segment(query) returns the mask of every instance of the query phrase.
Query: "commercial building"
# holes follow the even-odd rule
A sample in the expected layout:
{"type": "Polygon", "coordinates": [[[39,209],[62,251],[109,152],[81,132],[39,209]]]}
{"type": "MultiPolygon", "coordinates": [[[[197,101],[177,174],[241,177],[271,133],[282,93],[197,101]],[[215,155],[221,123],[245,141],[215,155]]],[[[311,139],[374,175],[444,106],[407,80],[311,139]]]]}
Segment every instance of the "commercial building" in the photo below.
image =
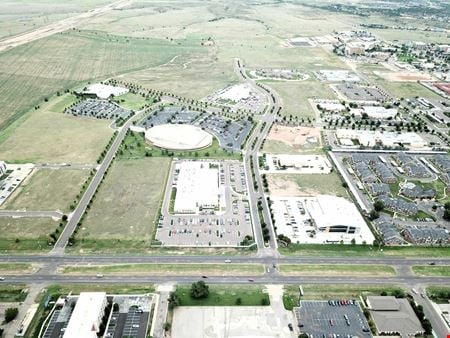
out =
{"type": "Polygon", "coordinates": [[[109,85],[101,84],[102,83],[98,84],[95,84],[91,85],[85,89],[82,93],[82,94],[86,95],[95,96],[101,99],[107,99],[111,97],[114,97],[122,95],[130,91],[126,88],[122,87],[117,87],[109,85]]]}
{"type": "Polygon", "coordinates": [[[362,109],[362,113],[366,115],[370,118],[377,119],[386,119],[393,118],[397,115],[397,111],[398,112],[396,108],[390,108],[388,109],[384,107],[380,106],[364,106],[362,109]]]}
{"type": "Polygon", "coordinates": [[[175,172],[177,176],[176,181],[176,195],[174,205],[174,213],[196,213],[201,210],[208,209],[214,209],[219,208],[221,196],[225,193],[219,189],[219,163],[215,164],[203,161],[184,161],[175,163],[175,172]]]}
{"type": "Polygon", "coordinates": [[[407,299],[400,299],[390,296],[367,296],[367,302],[368,308],[377,328],[378,334],[398,334],[402,337],[413,337],[424,332],[420,322],[417,317],[407,299]]]}
{"type": "Polygon", "coordinates": [[[400,147],[408,147],[414,149],[424,149],[427,145],[426,141],[416,133],[410,132],[403,133],[385,132],[365,130],[341,129],[336,129],[336,137],[340,140],[341,144],[343,140],[356,140],[361,145],[367,147],[382,146],[391,148],[400,147]]]}
{"type": "Polygon", "coordinates": [[[366,223],[354,204],[344,198],[326,195],[320,195],[316,197],[306,197],[296,198],[292,197],[272,198],[272,208],[277,229],[277,234],[282,234],[288,237],[295,243],[344,243],[348,244],[354,241],[359,244],[373,242],[374,237],[366,223]]]}
{"type": "Polygon", "coordinates": [[[331,173],[332,169],[331,163],[329,161],[325,156],[321,155],[286,155],[288,154],[276,155],[267,154],[263,156],[266,164],[267,171],[279,173],[282,172],[288,173],[309,174],[327,174],[331,173]]]}
{"type": "Polygon", "coordinates": [[[65,331],[63,338],[77,338],[81,337],[86,338],[97,338],[97,333],[99,330],[102,319],[107,302],[106,293],[104,292],[81,292],[77,301],[69,322],[65,331]]]}

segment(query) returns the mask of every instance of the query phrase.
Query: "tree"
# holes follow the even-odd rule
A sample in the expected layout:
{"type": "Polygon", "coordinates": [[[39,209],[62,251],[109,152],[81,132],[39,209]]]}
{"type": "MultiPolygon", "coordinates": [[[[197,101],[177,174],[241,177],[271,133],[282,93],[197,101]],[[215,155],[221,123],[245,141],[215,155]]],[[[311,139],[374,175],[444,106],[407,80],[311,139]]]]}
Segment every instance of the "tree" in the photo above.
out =
{"type": "Polygon", "coordinates": [[[165,331],[169,331],[171,328],[171,324],[169,322],[165,322],[167,323],[164,323],[164,329],[165,331]]]}
{"type": "Polygon", "coordinates": [[[5,322],[8,323],[15,319],[17,317],[18,313],[18,308],[7,308],[5,312],[5,322]]]}
{"type": "Polygon", "coordinates": [[[192,284],[191,289],[191,297],[195,299],[200,299],[207,298],[209,295],[209,286],[204,283],[206,282],[202,281],[198,281],[198,282],[192,284]]]}
{"type": "Polygon", "coordinates": [[[268,298],[265,297],[261,299],[261,305],[264,306],[269,305],[269,301],[268,298]]]}
{"type": "Polygon", "coordinates": [[[172,309],[180,305],[180,300],[178,296],[175,292],[171,292],[168,299],[169,309],[172,309]]]}
{"type": "Polygon", "coordinates": [[[382,211],[384,209],[384,205],[382,201],[380,200],[376,200],[374,204],[374,209],[378,212],[382,211]]]}
{"type": "Polygon", "coordinates": [[[242,300],[241,297],[238,297],[236,300],[235,304],[237,305],[241,305],[242,304],[242,300]]]}

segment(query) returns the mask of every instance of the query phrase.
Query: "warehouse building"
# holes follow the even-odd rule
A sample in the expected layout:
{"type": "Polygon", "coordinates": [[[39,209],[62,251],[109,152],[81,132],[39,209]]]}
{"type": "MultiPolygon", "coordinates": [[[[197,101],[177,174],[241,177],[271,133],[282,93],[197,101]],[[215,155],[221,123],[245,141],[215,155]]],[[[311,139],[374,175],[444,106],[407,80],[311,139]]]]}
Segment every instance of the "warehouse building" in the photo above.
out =
{"type": "Polygon", "coordinates": [[[219,164],[213,164],[209,162],[199,161],[184,161],[176,164],[175,171],[177,173],[176,186],[176,195],[174,205],[174,213],[196,213],[201,210],[206,209],[215,209],[220,207],[220,197],[221,195],[219,187],[219,164]]]}
{"type": "Polygon", "coordinates": [[[424,149],[427,145],[425,140],[417,134],[412,132],[408,132],[399,134],[392,132],[385,132],[365,130],[341,129],[336,129],[336,136],[342,144],[346,144],[355,140],[361,145],[366,147],[383,146],[392,148],[399,147],[406,147],[414,149],[424,149]]]}

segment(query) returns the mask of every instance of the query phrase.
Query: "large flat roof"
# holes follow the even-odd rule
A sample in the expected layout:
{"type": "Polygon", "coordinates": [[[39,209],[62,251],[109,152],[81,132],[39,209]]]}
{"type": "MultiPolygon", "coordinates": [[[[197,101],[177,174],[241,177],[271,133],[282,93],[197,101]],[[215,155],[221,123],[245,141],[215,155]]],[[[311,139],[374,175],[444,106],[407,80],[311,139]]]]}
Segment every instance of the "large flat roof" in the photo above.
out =
{"type": "Polygon", "coordinates": [[[213,140],[212,135],[198,127],[197,126],[181,124],[162,124],[148,129],[145,133],[146,140],[158,147],[173,150],[192,150],[205,148],[211,145],[213,140]]]}
{"type": "Polygon", "coordinates": [[[70,320],[63,337],[66,338],[92,338],[90,337],[96,338],[98,329],[99,322],[98,318],[102,316],[106,299],[106,292],[81,292],[76,304],[70,320]]]}

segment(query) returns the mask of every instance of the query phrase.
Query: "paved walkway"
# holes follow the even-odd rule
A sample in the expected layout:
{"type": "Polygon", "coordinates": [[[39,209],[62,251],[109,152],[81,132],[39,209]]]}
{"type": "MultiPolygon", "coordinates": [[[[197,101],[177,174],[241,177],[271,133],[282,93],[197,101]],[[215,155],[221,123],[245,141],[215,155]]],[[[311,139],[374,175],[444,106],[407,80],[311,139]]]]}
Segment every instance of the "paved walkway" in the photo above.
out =
{"type": "Polygon", "coordinates": [[[151,330],[151,336],[155,338],[162,338],[165,336],[164,325],[166,323],[168,310],[168,299],[170,292],[174,291],[176,285],[169,283],[163,284],[158,286],[156,290],[159,294],[159,298],[155,310],[154,314],[155,318],[154,318],[151,330]]]}
{"type": "Polygon", "coordinates": [[[19,311],[17,318],[13,321],[7,326],[5,328],[4,337],[11,338],[9,337],[14,337],[27,312],[31,305],[35,303],[37,297],[41,291],[44,286],[41,284],[32,284],[28,286],[28,294],[24,302],[20,303],[18,307],[19,311]]]}

